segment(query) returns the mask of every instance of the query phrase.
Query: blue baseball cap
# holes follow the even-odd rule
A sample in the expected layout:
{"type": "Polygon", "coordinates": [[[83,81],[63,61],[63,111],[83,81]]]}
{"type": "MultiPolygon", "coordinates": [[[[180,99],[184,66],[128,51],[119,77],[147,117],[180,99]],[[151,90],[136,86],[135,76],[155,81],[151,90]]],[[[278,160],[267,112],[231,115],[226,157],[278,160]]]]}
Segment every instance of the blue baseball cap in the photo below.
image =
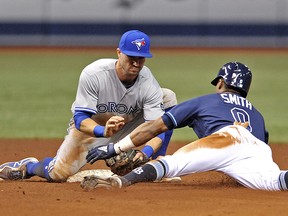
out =
{"type": "Polygon", "coordinates": [[[122,36],[119,43],[119,48],[123,54],[130,56],[143,57],[148,58],[152,58],[152,54],[150,52],[150,38],[144,33],[138,30],[132,30],[125,32],[122,36]]]}

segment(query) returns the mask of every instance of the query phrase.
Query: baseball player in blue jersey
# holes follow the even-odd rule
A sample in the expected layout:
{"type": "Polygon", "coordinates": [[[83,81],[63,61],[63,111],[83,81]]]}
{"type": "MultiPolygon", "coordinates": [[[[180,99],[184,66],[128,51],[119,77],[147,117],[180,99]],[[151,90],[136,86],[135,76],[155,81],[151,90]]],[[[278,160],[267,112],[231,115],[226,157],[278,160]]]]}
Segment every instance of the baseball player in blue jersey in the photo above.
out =
{"type": "Polygon", "coordinates": [[[153,121],[142,124],[129,135],[115,144],[110,144],[107,153],[96,147],[88,152],[87,161],[92,163],[97,160],[109,157],[115,154],[115,149],[121,149],[123,152],[132,147],[139,146],[157,135],[170,129],[183,127],[187,126],[192,128],[200,139],[186,145],[178,150],[172,155],[167,155],[159,159],[151,161],[127,174],[122,177],[115,176],[105,179],[92,176],[83,180],[81,186],[85,188],[88,182],[94,179],[95,187],[100,187],[104,184],[119,188],[124,187],[140,182],[146,182],[158,180],[164,177],[172,177],[214,170],[222,172],[237,180],[241,184],[251,189],[268,190],[274,191],[283,190],[287,190],[288,182],[288,171],[282,171],[273,160],[271,150],[268,144],[268,134],[265,128],[265,124],[262,116],[246,97],[252,80],[252,74],[249,68],[244,64],[237,62],[229,62],[220,69],[218,75],[211,83],[216,86],[216,93],[202,96],[191,99],[176,106],[162,116],[153,121]]]}
{"type": "MultiPolygon", "coordinates": [[[[132,30],[124,33],[120,39],[119,46],[116,51],[119,59],[100,59],[90,64],[83,69],[79,80],[76,98],[71,108],[73,115],[68,129],[68,133],[54,158],[45,158],[40,161],[33,157],[24,159],[17,162],[8,162],[0,166],[0,177],[4,179],[9,179],[13,180],[30,178],[35,175],[45,178],[49,181],[60,182],[64,181],[72,175],[78,172],[80,168],[86,164],[86,156],[88,151],[96,146],[102,146],[120,139],[124,137],[143,122],[153,120],[163,115],[165,106],[166,110],[178,103],[174,92],[168,89],[161,88],[148,67],[144,65],[146,58],[151,58],[150,47],[150,38],[144,33],[138,30],[132,30]]],[[[165,154],[167,146],[171,136],[171,131],[168,133],[163,133],[154,138],[149,141],[140,154],[136,155],[138,158],[150,157],[154,154],[165,154]]]]}

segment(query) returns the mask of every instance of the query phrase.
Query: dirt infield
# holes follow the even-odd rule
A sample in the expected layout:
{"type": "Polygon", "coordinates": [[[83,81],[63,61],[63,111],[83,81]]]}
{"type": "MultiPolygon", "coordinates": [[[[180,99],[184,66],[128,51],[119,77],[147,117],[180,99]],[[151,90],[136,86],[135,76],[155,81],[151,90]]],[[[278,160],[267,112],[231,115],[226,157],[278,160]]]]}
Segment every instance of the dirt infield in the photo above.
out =
{"type": "MultiPolygon", "coordinates": [[[[44,180],[37,177],[34,177],[28,181],[4,181],[0,182],[0,216],[21,215],[37,216],[66,215],[72,216],[87,215],[123,215],[127,216],[158,215],[169,216],[175,215],[220,216],[227,215],[231,216],[256,215],[262,216],[271,215],[283,216],[288,214],[288,207],[287,202],[288,192],[275,192],[257,191],[245,188],[239,185],[232,180],[220,173],[214,172],[209,172],[182,177],[182,183],[141,183],[122,190],[113,190],[99,189],[88,192],[83,191],[80,187],[78,183],[48,183],[44,180]]],[[[54,156],[62,140],[0,140],[0,163],[17,160],[31,156],[41,159],[47,156],[54,156]]],[[[288,145],[280,144],[271,144],[274,159],[282,169],[288,169],[288,145]]],[[[106,168],[103,162],[99,162],[95,165],[86,165],[84,169],[106,168]]],[[[183,145],[180,143],[172,143],[167,151],[172,152],[183,145]]]]}

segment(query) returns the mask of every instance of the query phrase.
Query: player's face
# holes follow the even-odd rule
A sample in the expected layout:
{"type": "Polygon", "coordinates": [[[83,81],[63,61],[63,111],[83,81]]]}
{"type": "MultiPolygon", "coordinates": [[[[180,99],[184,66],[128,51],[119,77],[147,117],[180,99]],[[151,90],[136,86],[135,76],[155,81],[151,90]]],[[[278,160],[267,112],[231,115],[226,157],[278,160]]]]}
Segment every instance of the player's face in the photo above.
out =
{"type": "Polygon", "coordinates": [[[145,58],[143,57],[128,56],[123,53],[119,50],[118,53],[118,60],[120,65],[122,69],[125,73],[126,75],[131,76],[138,76],[139,72],[141,71],[143,67],[145,62],[145,58]]]}

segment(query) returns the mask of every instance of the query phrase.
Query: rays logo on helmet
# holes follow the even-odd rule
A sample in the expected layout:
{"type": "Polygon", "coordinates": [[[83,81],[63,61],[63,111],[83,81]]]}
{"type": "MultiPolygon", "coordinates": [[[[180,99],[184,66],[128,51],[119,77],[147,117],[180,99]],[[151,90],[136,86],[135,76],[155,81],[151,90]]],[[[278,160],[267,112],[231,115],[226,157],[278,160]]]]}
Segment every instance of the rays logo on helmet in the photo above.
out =
{"type": "Polygon", "coordinates": [[[231,85],[237,85],[237,87],[243,87],[243,80],[239,78],[241,75],[242,74],[239,74],[233,73],[231,79],[232,77],[231,85]]]}
{"type": "Polygon", "coordinates": [[[136,45],[137,49],[140,50],[141,48],[142,47],[146,45],[145,39],[143,38],[141,39],[137,39],[131,42],[131,43],[136,45]]]}

